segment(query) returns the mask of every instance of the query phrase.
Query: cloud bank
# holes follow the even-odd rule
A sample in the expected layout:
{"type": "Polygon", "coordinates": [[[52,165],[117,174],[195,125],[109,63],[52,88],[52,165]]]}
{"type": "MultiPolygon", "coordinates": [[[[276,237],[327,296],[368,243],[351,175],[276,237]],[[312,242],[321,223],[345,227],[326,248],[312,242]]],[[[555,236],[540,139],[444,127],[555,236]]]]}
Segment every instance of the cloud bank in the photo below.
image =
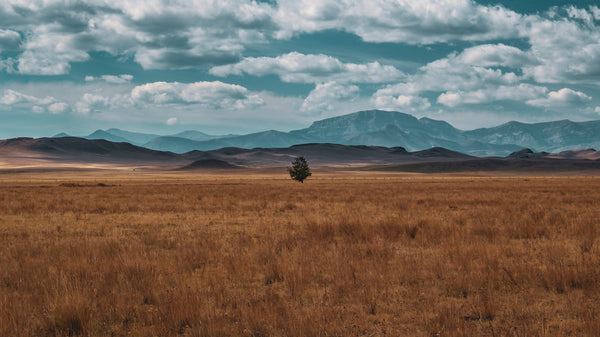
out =
{"type": "MultiPolygon", "coordinates": [[[[600,102],[600,10],[596,4],[584,8],[568,5],[541,10],[534,14],[518,13],[501,5],[486,5],[470,0],[419,1],[399,0],[285,0],[267,1],[239,0],[158,0],[147,2],[142,6],[135,0],[88,0],[74,1],[52,0],[7,0],[0,3],[0,75],[9,79],[0,79],[0,105],[4,111],[93,116],[132,110],[135,115],[152,108],[157,111],[166,107],[177,109],[248,111],[282,111],[277,118],[297,119],[294,115],[307,116],[352,112],[342,109],[367,102],[372,107],[401,110],[418,115],[445,113],[512,110],[516,114],[576,114],[580,116],[595,114],[600,102]],[[80,91],[46,93],[47,87],[43,82],[55,79],[82,84],[80,91]],[[332,32],[356,37],[356,48],[336,49],[336,41],[318,40],[332,32]],[[111,70],[82,73],[86,64],[94,63],[99,54],[120,64],[111,70]],[[279,91],[278,85],[299,84],[299,94],[279,91]],[[416,49],[424,58],[408,57],[416,49]],[[181,75],[192,69],[196,77],[181,75]],[[313,38],[312,44],[295,43],[313,38]],[[395,53],[379,53],[387,48],[393,49],[395,53]]],[[[154,118],[159,124],[174,118],[170,111],[154,118]]]]}

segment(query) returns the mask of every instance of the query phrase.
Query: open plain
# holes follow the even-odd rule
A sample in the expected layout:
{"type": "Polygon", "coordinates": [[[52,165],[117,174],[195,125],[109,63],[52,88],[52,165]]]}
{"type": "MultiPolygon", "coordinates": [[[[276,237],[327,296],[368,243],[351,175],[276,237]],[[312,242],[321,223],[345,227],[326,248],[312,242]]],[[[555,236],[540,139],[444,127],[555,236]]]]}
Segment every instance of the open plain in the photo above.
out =
{"type": "Polygon", "coordinates": [[[38,172],[13,170],[0,174],[0,336],[557,336],[600,336],[600,177],[576,175],[556,176],[472,175],[427,175],[406,173],[317,171],[303,185],[290,180],[285,171],[177,172],[94,170],[38,172]]]}

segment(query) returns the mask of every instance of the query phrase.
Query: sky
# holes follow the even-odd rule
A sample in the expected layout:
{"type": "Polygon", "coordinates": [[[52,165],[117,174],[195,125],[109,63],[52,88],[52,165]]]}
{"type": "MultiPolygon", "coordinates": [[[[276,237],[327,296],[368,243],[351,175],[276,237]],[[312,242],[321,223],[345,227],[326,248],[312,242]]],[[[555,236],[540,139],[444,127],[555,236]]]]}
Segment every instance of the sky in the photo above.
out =
{"type": "Polygon", "coordinates": [[[577,121],[600,119],[600,9],[596,1],[566,1],[372,0],[146,0],[4,0],[0,2],[0,138],[51,136],[62,131],[72,135],[86,135],[97,129],[114,128],[165,135],[193,129],[211,134],[241,134],[272,129],[287,131],[306,127],[316,120],[372,109],[392,110],[447,121],[462,130],[493,126],[509,121],[536,122],[566,119],[577,121]]]}

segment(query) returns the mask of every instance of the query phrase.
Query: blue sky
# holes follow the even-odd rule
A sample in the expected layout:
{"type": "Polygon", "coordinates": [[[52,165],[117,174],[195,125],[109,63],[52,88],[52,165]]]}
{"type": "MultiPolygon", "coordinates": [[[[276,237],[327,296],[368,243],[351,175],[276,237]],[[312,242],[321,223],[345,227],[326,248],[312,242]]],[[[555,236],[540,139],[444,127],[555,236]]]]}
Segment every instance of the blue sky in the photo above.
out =
{"type": "Polygon", "coordinates": [[[367,109],[395,110],[423,117],[446,120],[463,130],[490,126],[513,120],[533,122],[563,119],[580,120],[600,119],[600,10],[595,1],[485,1],[449,0],[438,1],[384,0],[290,0],[268,1],[228,0],[131,1],[125,0],[8,0],[0,2],[0,138],[23,136],[48,136],[60,132],[83,136],[99,128],[115,127],[133,131],[169,134],[192,129],[214,134],[243,133],[273,129],[285,131],[309,126],[312,121],[367,109]]]}

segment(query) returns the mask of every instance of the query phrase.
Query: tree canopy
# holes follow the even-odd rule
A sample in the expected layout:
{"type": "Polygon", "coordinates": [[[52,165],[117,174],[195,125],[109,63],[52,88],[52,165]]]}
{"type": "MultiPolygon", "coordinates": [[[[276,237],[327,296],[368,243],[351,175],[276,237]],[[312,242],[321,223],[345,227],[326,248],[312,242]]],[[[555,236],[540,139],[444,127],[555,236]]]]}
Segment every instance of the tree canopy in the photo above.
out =
{"type": "Polygon", "coordinates": [[[312,175],[308,164],[306,160],[303,156],[299,156],[292,163],[292,167],[288,167],[288,171],[292,179],[293,179],[302,183],[307,178],[312,175]]]}

